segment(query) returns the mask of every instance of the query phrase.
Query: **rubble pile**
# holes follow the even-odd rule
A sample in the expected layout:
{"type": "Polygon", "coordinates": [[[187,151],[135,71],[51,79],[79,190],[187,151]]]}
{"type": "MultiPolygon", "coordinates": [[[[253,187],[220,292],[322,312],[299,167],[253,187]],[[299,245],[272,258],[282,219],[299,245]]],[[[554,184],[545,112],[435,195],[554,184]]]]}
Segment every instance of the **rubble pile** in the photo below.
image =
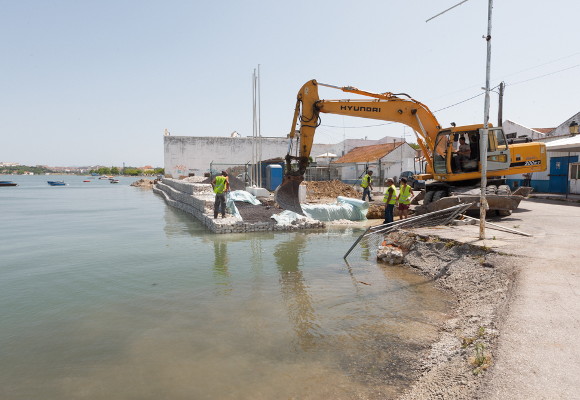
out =
{"type": "Polygon", "coordinates": [[[140,179],[140,180],[133,182],[130,186],[136,187],[151,188],[152,188],[155,183],[155,181],[154,180],[146,179],[140,179]]]}
{"type": "Polygon", "coordinates": [[[191,177],[186,177],[182,179],[184,182],[195,183],[202,183],[208,178],[201,176],[189,176],[191,177]]]}
{"type": "Polygon", "coordinates": [[[361,194],[355,190],[352,186],[337,180],[330,181],[304,181],[303,183],[307,189],[306,191],[307,201],[312,201],[332,198],[334,199],[339,196],[355,198],[360,198],[361,194]]]}

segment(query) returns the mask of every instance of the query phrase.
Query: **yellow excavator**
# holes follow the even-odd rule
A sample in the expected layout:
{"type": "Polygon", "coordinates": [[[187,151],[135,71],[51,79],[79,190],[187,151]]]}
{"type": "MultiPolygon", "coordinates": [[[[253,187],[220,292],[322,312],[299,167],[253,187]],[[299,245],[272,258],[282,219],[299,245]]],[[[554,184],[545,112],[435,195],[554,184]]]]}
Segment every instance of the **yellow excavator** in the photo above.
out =
{"type": "MultiPolygon", "coordinates": [[[[320,112],[402,123],[412,128],[426,161],[426,172],[415,176],[418,180],[428,180],[423,205],[438,202],[444,198],[463,198],[463,202],[478,198],[473,191],[481,178],[480,141],[483,125],[453,126],[443,129],[427,106],[403,93],[371,93],[351,87],[341,87],[319,83],[314,79],[303,85],[298,94],[289,140],[289,145],[283,181],[276,191],[275,200],[282,208],[303,214],[299,201],[298,190],[308,166],[315,132],[320,123],[320,112]],[[366,97],[366,99],[320,100],[318,93],[319,85],[366,97]]],[[[501,176],[546,171],[546,144],[537,142],[514,143],[514,139],[507,140],[501,127],[495,128],[488,125],[487,176],[490,180],[488,203],[490,209],[508,213],[517,207],[522,196],[512,196],[508,186],[500,185],[501,196],[496,196],[497,183],[502,183],[501,176]]],[[[448,203],[458,203],[452,199],[448,199],[448,203]]]]}

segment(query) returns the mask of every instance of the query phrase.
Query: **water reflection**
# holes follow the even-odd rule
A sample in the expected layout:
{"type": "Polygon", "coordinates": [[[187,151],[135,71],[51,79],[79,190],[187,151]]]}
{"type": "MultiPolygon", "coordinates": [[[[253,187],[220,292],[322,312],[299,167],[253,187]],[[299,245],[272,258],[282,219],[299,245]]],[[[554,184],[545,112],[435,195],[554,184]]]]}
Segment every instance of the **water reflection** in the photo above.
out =
{"type": "Polygon", "coordinates": [[[206,228],[192,216],[183,211],[167,205],[164,212],[164,219],[165,223],[164,227],[164,231],[167,237],[170,238],[186,235],[197,236],[204,233],[206,228]]]}
{"type": "Polygon", "coordinates": [[[360,242],[359,245],[361,249],[361,256],[365,261],[369,261],[371,254],[368,242],[364,240],[360,242]]]}
{"type": "Polygon", "coordinates": [[[227,245],[227,241],[218,239],[213,241],[214,255],[214,261],[213,265],[214,277],[216,280],[216,285],[221,294],[229,294],[232,290],[232,284],[229,269],[229,261],[227,245]]]}
{"type": "Polygon", "coordinates": [[[274,254],[280,274],[280,279],[282,298],[287,307],[289,317],[298,339],[298,344],[305,350],[311,348],[315,345],[315,339],[320,336],[318,332],[319,325],[316,322],[316,316],[310,295],[308,293],[303,273],[300,269],[301,263],[301,256],[307,241],[306,234],[294,234],[292,239],[278,244],[275,248],[274,254]]]}

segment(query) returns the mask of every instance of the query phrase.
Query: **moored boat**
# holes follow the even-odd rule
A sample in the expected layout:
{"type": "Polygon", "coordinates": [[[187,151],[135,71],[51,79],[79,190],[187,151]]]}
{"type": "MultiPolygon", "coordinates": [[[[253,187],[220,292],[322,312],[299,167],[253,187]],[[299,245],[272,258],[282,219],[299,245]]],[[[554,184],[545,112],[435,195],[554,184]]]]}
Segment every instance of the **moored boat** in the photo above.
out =
{"type": "Polygon", "coordinates": [[[117,179],[110,179],[110,183],[119,183],[119,180],[117,179]]]}
{"type": "Polygon", "coordinates": [[[47,181],[47,183],[51,186],[66,186],[66,183],[63,181],[47,181]]]}
{"type": "Polygon", "coordinates": [[[3,186],[17,186],[17,183],[15,183],[12,181],[0,181],[0,187],[3,186]]]}

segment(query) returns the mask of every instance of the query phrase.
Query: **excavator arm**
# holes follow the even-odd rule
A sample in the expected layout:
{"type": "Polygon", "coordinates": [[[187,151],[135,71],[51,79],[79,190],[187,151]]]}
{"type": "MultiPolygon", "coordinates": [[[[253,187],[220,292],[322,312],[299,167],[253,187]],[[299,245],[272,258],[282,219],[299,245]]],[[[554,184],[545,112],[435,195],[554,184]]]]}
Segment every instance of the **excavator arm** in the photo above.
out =
{"type": "Polygon", "coordinates": [[[436,118],[427,106],[405,94],[381,93],[380,94],[362,91],[352,87],[340,87],[318,83],[314,79],[303,85],[298,94],[291,130],[289,136],[290,140],[286,163],[285,173],[282,184],[276,191],[276,201],[282,208],[303,214],[298,198],[298,188],[304,177],[308,164],[316,129],[319,125],[319,113],[327,113],[403,123],[412,128],[417,138],[418,143],[427,159],[427,164],[432,166],[431,154],[437,134],[441,128],[436,118]],[[319,100],[318,89],[320,85],[371,98],[356,100],[319,100]],[[300,124],[298,132],[296,129],[298,122],[300,124]],[[292,148],[297,142],[297,149],[292,148]],[[292,162],[297,161],[297,166],[292,162]]]}

